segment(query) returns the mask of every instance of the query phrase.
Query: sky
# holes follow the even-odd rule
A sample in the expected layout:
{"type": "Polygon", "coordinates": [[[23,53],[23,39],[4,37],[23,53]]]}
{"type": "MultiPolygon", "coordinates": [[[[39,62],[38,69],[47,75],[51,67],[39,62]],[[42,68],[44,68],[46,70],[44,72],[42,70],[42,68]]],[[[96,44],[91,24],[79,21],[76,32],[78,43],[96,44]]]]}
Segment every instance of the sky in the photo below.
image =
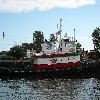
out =
{"type": "Polygon", "coordinates": [[[81,43],[83,48],[85,48],[85,50],[89,50],[93,49],[93,45],[92,38],[91,34],[95,28],[100,26],[100,12],[99,14],[100,6],[100,0],[0,0],[0,51],[6,51],[8,50],[15,45],[20,45],[23,43],[31,43],[33,38],[32,34],[33,36],[34,31],[41,31],[44,33],[44,37],[47,39],[49,39],[50,34],[58,32],[57,31],[57,24],[59,24],[59,20],[62,19],[62,38],[66,32],[69,37],[73,37],[74,31],[74,29],[76,29],[75,36],[77,40],[77,41],[81,43]],[[3,31],[5,33],[5,37],[4,39],[2,35],[3,31]]]}

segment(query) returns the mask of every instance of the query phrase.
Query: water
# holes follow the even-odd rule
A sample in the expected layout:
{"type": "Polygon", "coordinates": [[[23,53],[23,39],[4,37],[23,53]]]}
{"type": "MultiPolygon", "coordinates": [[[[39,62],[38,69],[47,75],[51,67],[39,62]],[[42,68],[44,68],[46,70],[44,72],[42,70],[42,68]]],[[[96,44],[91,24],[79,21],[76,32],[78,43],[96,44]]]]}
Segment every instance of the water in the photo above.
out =
{"type": "Polygon", "coordinates": [[[0,81],[0,100],[100,100],[100,80],[95,78],[63,78],[46,78],[40,79],[42,78],[33,78],[35,77],[27,78],[20,78],[16,77],[18,78],[1,78],[0,81]]]}

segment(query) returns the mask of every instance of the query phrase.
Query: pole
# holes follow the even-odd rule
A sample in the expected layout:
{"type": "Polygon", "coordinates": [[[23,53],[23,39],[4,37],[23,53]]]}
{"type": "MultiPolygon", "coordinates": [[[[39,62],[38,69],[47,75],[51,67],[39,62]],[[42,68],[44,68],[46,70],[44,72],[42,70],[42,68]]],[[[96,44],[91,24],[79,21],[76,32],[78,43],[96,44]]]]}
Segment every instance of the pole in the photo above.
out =
{"type": "Polygon", "coordinates": [[[4,31],[3,34],[3,40],[5,36],[5,35],[4,31]]]}

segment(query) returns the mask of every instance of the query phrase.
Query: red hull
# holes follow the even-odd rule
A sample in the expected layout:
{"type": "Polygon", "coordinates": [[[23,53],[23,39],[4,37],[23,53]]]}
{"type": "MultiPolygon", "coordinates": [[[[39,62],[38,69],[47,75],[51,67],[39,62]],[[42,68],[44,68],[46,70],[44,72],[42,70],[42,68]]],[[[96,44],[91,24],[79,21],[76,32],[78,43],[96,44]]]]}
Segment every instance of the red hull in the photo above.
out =
{"type": "Polygon", "coordinates": [[[50,64],[45,64],[35,65],[31,66],[34,68],[41,69],[62,69],[66,67],[66,68],[68,67],[72,67],[76,66],[74,67],[78,66],[77,67],[81,65],[79,61],[78,62],[72,63],[73,62],[65,63],[56,64],[52,64],[48,65],[50,64]]]}

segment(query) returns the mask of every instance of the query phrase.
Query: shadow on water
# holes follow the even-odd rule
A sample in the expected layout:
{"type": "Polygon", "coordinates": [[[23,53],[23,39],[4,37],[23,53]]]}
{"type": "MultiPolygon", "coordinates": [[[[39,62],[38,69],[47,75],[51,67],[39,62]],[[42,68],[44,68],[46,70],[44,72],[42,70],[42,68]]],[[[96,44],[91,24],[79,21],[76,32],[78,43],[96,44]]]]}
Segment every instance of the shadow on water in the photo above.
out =
{"type": "Polygon", "coordinates": [[[32,78],[37,79],[56,79],[54,78],[61,79],[61,78],[64,79],[62,78],[69,79],[84,79],[95,78],[100,79],[100,73],[99,75],[96,71],[92,71],[86,70],[83,72],[84,71],[80,72],[82,71],[78,72],[76,71],[72,71],[70,72],[66,71],[62,70],[64,71],[49,71],[41,72],[27,73],[19,73],[21,74],[17,73],[13,73],[5,74],[0,74],[0,78],[3,79],[23,79],[21,78],[32,79],[30,78],[34,79],[32,78]]]}
{"type": "Polygon", "coordinates": [[[40,73],[39,76],[34,75],[18,76],[17,75],[6,77],[5,76],[0,79],[0,100],[34,100],[99,100],[100,98],[100,81],[98,79],[94,78],[87,77],[83,75],[84,76],[76,75],[71,75],[63,73],[64,74],[58,73],[53,75],[53,74],[51,75],[47,73],[46,72],[44,76],[43,73],[40,73]]]}
{"type": "Polygon", "coordinates": [[[53,71],[47,72],[29,73],[13,74],[15,73],[9,74],[4,74],[0,75],[0,100],[37,100],[99,100],[100,98],[100,80],[99,80],[95,71],[87,71],[87,70],[83,72],[77,72],[71,71],[73,72],[63,71],[53,71]]]}

